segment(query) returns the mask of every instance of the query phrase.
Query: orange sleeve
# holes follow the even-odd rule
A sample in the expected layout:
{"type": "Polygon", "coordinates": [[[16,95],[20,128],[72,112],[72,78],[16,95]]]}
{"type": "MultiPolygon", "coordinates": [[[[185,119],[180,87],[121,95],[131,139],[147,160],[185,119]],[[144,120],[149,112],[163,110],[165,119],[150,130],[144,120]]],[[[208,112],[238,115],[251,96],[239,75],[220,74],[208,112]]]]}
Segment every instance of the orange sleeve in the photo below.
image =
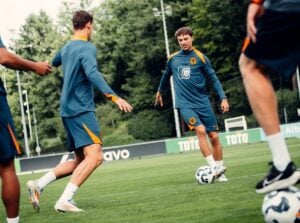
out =
{"type": "Polygon", "coordinates": [[[250,2],[255,4],[262,5],[264,1],[265,0],[250,0],[250,2]]]}
{"type": "Polygon", "coordinates": [[[115,103],[119,98],[118,96],[110,94],[104,94],[106,98],[111,100],[111,101],[115,103]]]}

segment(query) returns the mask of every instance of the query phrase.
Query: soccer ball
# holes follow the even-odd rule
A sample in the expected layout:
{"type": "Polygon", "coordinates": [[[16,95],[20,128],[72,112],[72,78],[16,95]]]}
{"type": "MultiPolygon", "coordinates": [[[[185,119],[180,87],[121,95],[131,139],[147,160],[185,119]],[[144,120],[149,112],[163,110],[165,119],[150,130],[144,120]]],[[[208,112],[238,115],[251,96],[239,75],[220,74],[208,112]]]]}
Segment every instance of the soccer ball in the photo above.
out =
{"type": "Polygon", "coordinates": [[[300,223],[300,191],[295,187],[289,187],[288,189],[273,191],[265,195],[262,206],[262,211],[266,223],[300,223]]]}
{"type": "Polygon", "coordinates": [[[200,167],[196,170],[195,177],[198,183],[201,184],[209,184],[213,182],[214,178],[214,174],[212,170],[209,166],[204,166],[200,167]]]}

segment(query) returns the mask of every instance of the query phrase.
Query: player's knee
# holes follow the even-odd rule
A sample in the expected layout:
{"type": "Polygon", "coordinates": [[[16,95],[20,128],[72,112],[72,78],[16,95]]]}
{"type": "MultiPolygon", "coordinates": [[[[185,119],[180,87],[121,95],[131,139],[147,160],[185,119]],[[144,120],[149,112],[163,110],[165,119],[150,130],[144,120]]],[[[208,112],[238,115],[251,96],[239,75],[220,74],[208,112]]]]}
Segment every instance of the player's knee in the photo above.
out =
{"type": "Polygon", "coordinates": [[[247,69],[249,69],[248,63],[249,64],[246,57],[242,54],[239,59],[239,63],[237,64],[239,64],[239,68],[242,75],[243,76],[247,73],[247,69]]]}
{"type": "Polygon", "coordinates": [[[100,166],[101,165],[103,161],[103,157],[102,152],[98,152],[100,153],[96,153],[98,154],[93,156],[93,161],[95,165],[96,168],[100,166]]]}
{"type": "Polygon", "coordinates": [[[99,167],[103,162],[104,161],[102,153],[101,152],[97,158],[96,163],[96,167],[99,167]]]}
{"type": "Polygon", "coordinates": [[[239,68],[243,78],[244,78],[249,74],[253,73],[258,67],[257,67],[258,65],[254,60],[250,59],[243,54],[242,54],[239,59],[239,68]]]}
{"type": "Polygon", "coordinates": [[[211,143],[215,144],[219,143],[219,138],[218,134],[209,134],[209,138],[211,142],[211,143]]]}
{"type": "Polygon", "coordinates": [[[206,137],[206,130],[205,126],[201,125],[199,127],[198,125],[195,129],[197,135],[201,137],[206,137]]]}

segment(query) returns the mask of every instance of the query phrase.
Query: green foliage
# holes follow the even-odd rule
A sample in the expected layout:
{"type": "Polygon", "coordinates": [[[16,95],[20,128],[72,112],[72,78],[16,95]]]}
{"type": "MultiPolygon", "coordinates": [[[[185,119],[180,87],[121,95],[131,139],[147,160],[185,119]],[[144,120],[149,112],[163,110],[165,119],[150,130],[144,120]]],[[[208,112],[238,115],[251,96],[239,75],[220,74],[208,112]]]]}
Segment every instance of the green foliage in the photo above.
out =
{"type": "Polygon", "coordinates": [[[118,128],[112,129],[114,130],[110,133],[112,134],[106,135],[104,132],[103,136],[102,141],[103,139],[103,145],[104,147],[117,145],[121,145],[128,144],[136,142],[136,140],[130,133],[130,135],[128,130],[127,123],[125,122],[121,122],[123,123],[119,125],[118,128]]]}
{"type": "Polygon", "coordinates": [[[172,131],[173,123],[165,119],[165,117],[162,112],[148,109],[148,110],[141,111],[129,120],[128,121],[128,129],[129,131],[136,139],[149,140],[157,139],[166,137],[170,137],[173,133],[172,131]]]}
{"type": "Polygon", "coordinates": [[[279,115],[281,122],[281,123],[285,123],[285,119],[288,123],[290,122],[294,122],[299,121],[299,117],[297,113],[297,109],[299,108],[299,104],[298,93],[297,91],[292,91],[288,89],[279,89],[276,93],[278,100],[278,107],[279,115]],[[285,115],[285,114],[284,109],[286,112],[286,118],[285,115]]]}
{"type": "Polygon", "coordinates": [[[111,103],[105,103],[107,104],[98,105],[95,112],[98,119],[101,123],[101,126],[104,126],[109,127],[115,129],[121,120],[121,115],[122,117],[121,111],[118,111],[117,107],[118,106],[111,103]]]}
{"type": "Polygon", "coordinates": [[[40,143],[41,145],[41,153],[43,154],[59,152],[66,152],[67,150],[67,148],[65,142],[62,141],[61,138],[57,137],[53,138],[43,138],[40,143]]]}

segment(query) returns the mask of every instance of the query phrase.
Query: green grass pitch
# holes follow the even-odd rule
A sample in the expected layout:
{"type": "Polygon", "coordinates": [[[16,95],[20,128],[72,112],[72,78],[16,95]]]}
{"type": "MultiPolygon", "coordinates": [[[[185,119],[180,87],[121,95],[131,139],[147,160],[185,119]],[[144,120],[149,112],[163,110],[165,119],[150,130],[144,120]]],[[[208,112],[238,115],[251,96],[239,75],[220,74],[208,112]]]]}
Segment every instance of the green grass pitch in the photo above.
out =
{"type": "MultiPolygon", "coordinates": [[[[61,222],[66,223],[71,222],[82,223],[201,223],[259,223],[263,222],[261,207],[263,196],[255,193],[254,189],[255,183],[264,176],[269,168],[267,164],[271,157],[269,150],[265,143],[226,147],[224,147],[224,162],[228,169],[226,175],[230,180],[226,182],[216,182],[210,185],[198,185],[194,178],[196,168],[207,164],[199,151],[180,154],[145,157],[138,159],[108,162],[96,170],[78,191],[75,197],[78,207],[85,209],[84,213],[57,213],[54,209],[54,204],[62,192],[69,178],[57,181],[48,186],[42,195],[40,203],[41,208],[39,213],[36,213],[28,202],[25,184],[27,180],[38,178],[42,174],[25,175],[19,176],[22,190],[21,194],[20,213],[21,223],[40,223],[44,222],[55,223],[61,222]]],[[[295,163],[300,167],[300,139],[288,139],[288,144],[291,155],[295,163]]],[[[0,204],[0,221],[3,222],[5,217],[3,204],[0,204]]]]}

